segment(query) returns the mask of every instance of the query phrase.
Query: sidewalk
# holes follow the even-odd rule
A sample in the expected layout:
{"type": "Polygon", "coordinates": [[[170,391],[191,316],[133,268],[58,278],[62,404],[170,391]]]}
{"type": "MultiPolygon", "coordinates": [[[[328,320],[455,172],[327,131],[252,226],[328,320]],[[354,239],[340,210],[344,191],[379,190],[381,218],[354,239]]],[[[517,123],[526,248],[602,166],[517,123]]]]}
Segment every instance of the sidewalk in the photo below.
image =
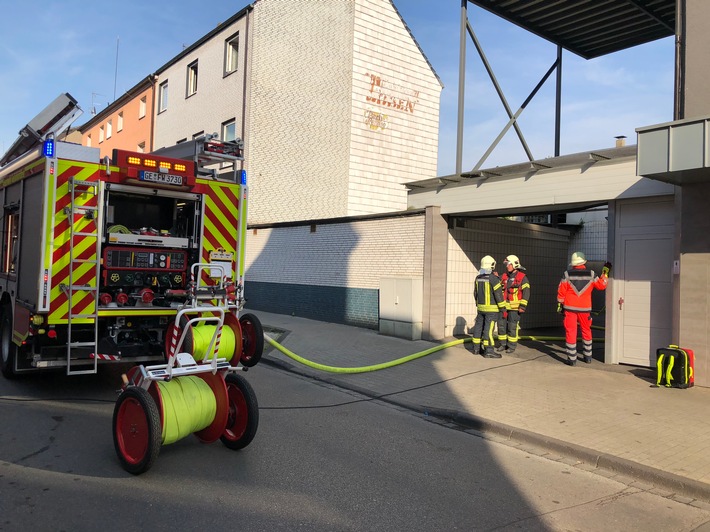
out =
{"type": "MultiPolygon", "coordinates": [[[[275,364],[309,376],[478,431],[485,437],[505,440],[508,444],[541,449],[551,457],[611,477],[619,475],[628,481],[638,481],[664,495],[710,502],[710,389],[697,387],[686,390],[653,387],[656,375],[650,369],[601,364],[601,347],[595,344],[595,359],[589,366],[580,361],[575,368],[561,363],[566,357],[562,346],[554,342],[520,342],[515,353],[499,359],[486,359],[471,353],[469,343],[448,348],[388,369],[355,374],[333,373],[314,369],[293,360],[266,343],[262,363],[275,364]]],[[[377,331],[257,311],[266,334],[294,353],[312,362],[337,367],[359,367],[388,362],[439,345],[428,341],[411,341],[380,335],[377,331]]]]}

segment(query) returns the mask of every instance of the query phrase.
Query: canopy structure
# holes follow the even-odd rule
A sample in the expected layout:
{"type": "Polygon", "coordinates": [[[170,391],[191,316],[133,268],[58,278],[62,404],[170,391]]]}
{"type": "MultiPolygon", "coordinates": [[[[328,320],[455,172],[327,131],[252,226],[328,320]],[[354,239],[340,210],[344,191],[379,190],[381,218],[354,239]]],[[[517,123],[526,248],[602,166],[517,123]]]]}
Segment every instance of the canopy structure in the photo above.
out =
{"type": "Polygon", "coordinates": [[[554,155],[560,156],[560,141],[562,70],[562,49],[567,50],[587,60],[674,35],[676,31],[676,0],[461,0],[461,20],[457,144],[456,173],[462,174],[463,144],[463,117],[465,86],[466,34],[471,38],[510,119],[471,171],[480,170],[488,157],[511,128],[515,131],[530,162],[536,160],[528,146],[518,123],[518,118],[546,81],[556,72],[556,93],[554,155]],[[468,19],[468,9],[469,3],[482,8],[508,21],[557,45],[557,57],[540,81],[516,111],[510,107],[468,19]]]}
{"type": "Polygon", "coordinates": [[[676,0],[469,0],[469,2],[485,9],[557,45],[586,59],[590,59],[673,35],[675,31],[676,0]]]}

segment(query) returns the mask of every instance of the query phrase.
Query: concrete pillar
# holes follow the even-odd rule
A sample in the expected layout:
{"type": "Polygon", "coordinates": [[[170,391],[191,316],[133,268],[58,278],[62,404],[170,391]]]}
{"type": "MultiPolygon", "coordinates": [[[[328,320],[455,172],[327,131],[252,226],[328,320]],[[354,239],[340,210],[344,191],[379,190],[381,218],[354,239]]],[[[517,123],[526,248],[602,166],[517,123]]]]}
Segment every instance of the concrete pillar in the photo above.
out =
{"type": "Polygon", "coordinates": [[[422,339],[429,340],[440,340],[444,338],[445,330],[446,308],[447,258],[448,240],[448,226],[446,218],[440,214],[440,206],[430,206],[425,208],[425,217],[423,285],[423,320],[422,339]]]}
{"type": "MultiPolygon", "coordinates": [[[[708,173],[696,182],[683,184],[677,207],[680,221],[679,250],[680,271],[678,277],[678,341],[681,346],[694,349],[696,356],[696,385],[710,386],[710,219],[710,170],[708,173]]],[[[706,31],[710,16],[710,3],[705,0],[679,0],[677,32],[680,38],[680,53],[676,67],[679,71],[677,93],[679,97],[679,118],[692,118],[710,115],[710,56],[707,52],[710,47],[710,32],[706,31]]]]}

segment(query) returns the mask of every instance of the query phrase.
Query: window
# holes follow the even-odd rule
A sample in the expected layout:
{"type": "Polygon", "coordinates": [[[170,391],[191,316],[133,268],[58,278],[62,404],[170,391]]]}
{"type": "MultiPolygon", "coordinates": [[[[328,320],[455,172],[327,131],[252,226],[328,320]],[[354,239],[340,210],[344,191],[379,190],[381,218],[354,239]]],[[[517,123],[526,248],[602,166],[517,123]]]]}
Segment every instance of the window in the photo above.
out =
{"type": "Polygon", "coordinates": [[[222,123],[221,140],[226,141],[232,141],[236,140],[236,123],[234,119],[222,123]]]}
{"type": "Polygon", "coordinates": [[[138,118],[140,119],[145,117],[146,113],[146,111],[147,101],[146,96],[144,96],[140,99],[139,104],[139,114],[138,118]]]}
{"type": "Polygon", "coordinates": [[[137,150],[135,150],[139,153],[145,153],[145,142],[142,142],[137,145],[137,150]]]}
{"type": "Polygon", "coordinates": [[[187,88],[186,97],[189,97],[197,92],[198,72],[198,62],[196,61],[187,66],[187,88]]]}
{"type": "Polygon", "coordinates": [[[162,112],[166,110],[168,105],[168,82],[167,80],[159,85],[159,91],[158,98],[159,96],[158,113],[162,112]]]}
{"type": "Polygon", "coordinates": [[[102,125],[99,130],[99,143],[103,142],[104,140],[104,126],[102,125]]]}
{"type": "Polygon", "coordinates": [[[108,120],[106,130],[106,139],[107,139],[111,138],[112,134],[112,121],[110,120],[108,120]]]}
{"type": "Polygon", "coordinates": [[[225,54],[224,73],[227,75],[237,70],[238,66],[239,35],[237,34],[229,38],[225,42],[225,54]]]}
{"type": "Polygon", "coordinates": [[[17,243],[19,232],[19,207],[17,204],[5,207],[4,222],[4,228],[2,254],[2,273],[13,274],[16,272],[17,260],[17,243]]]}
{"type": "Polygon", "coordinates": [[[123,112],[119,112],[118,114],[117,121],[117,132],[118,132],[122,131],[123,127],[123,112]]]}
{"type": "Polygon", "coordinates": [[[87,138],[86,145],[87,147],[91,147],[92,145],[92,138],[90,133],[88,136],[87,134],[87,138]]]}
{"type": "Polygon", "coordinates": [[[193,140],[204,135],[204,130],[202,130],[192,135],[192,138],[193,140]]]}

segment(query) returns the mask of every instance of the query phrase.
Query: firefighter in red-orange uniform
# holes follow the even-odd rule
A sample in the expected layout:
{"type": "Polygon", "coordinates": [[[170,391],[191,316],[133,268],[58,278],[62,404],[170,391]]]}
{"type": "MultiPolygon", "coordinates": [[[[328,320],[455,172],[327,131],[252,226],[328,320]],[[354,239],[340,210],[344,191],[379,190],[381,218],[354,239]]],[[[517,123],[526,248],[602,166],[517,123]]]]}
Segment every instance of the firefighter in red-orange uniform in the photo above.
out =
{"type": "Polygon", "coordinates": [[[592,363],[592,334],[591,327],[592,293],[594,289],[605,290],[608,282],[608,277],[611,267],[609,262],[605,263],[600,276],[596,276],[594,271],[587,269],[585,265],[587,261],[585,255],[581,252],[574,252],[571,257],[570,268],[565,273],[558,287],[558,313],[564,312],[564,323],[566,342],[567,364],[575,367],[577,359],[577,324],[579,324],[582,334],[584,363],[592,363]]]}
{"type": "Polygon", "coordinates": [[[501,276],[501,281],[506,307],[500,316],[498,323],[498,339],[500,344],[495,350],[499,352],[513,353],[517,346],[521,315],[526,312],[530,294],[530,285],[524,267],[521,266],[519,258],[515,255],[508,255],[504,262],[507,271],[501,276]]]}

